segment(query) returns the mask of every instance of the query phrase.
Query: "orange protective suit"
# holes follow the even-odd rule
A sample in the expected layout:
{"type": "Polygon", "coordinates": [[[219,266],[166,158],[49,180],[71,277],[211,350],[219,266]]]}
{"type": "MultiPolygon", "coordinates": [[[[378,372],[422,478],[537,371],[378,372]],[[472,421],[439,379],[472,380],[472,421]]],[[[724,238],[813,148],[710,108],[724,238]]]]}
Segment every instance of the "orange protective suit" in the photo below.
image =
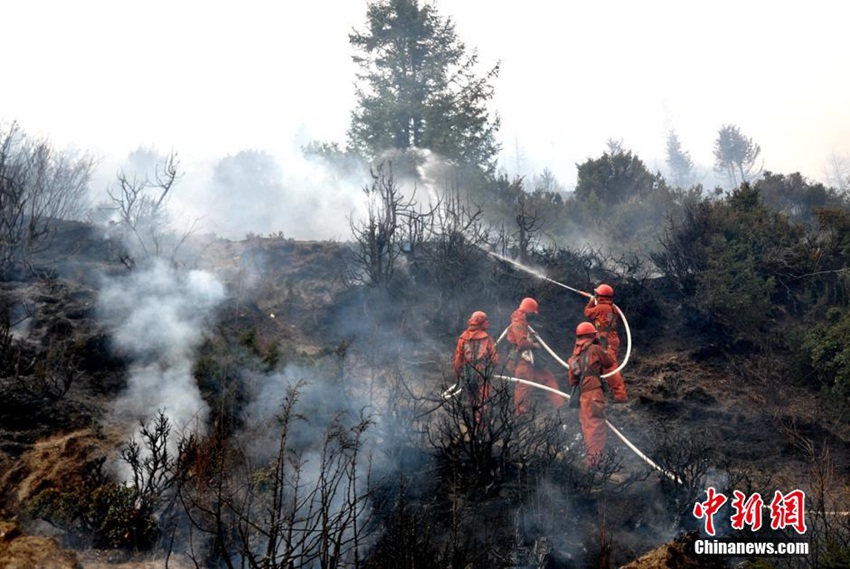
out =
{"type": "Polygon", "coordinates": [[[486,331],[487,321],[480,322],[473,318],[469,321],[467,329],[459,336],[453,358],[453,369],[459,383],[467,389],[476,410],[476,421],[480,420],[480,416],[486,402],[491,397],[491,376],[498,371],[499,357],[493,339],[486,331]]]}
{"type": "MultiPolygon", "coordinates": [[[[517,378],[536,382],[556,390],[561,390],[554,375],[548,370],[536,368],[533,362],[527,360],[522,353],[527,351],[533,355],[533,350],[541,347],[531,336],[526,317],[526,312],[519,308],[512,313],[510,325],[506,337],[511,346],[511,350],[506,368],[511,375],[517,378]]],[[[515,414],[519,415],[527,412],[527,398],[533,387],[517,381],[514,393],[515,414]]],[[[554,407],[558,408],[565,403],[565,399],[559,395],[546,390],[548,397],[554,407]]]]}
{"type": "MultiPolygon", "coordinates": [[[[618,356],[620,341],[618,334],[619,317],[613,305],[613,299],[606,297],[590,298],[584,310],[585,316],[596,327],[601,344],[615,361],[610,367],[603,369],[603,373],[607,373],[616,368],[619,364],[618,356]]],[[[612,378],[616,377],[615,381],[623,384],[623,379],[618,371],[612,378]]]]}
{"type": "Polygon", "coordinates": [[[611,355],[591,336],[578,337],[572,355],[568,361],[570,386],[580,385],[579,415],[586,448],[586,466],[593,467],[603,455],[607,436],[606,417],[606,397],[602,382],[606,380],[615,401],[624,403],[628,398],[626,388],[621,378],[616,375],[604,380],[600,378],[604,368],[611,368],[615,363],[611,355]]]}

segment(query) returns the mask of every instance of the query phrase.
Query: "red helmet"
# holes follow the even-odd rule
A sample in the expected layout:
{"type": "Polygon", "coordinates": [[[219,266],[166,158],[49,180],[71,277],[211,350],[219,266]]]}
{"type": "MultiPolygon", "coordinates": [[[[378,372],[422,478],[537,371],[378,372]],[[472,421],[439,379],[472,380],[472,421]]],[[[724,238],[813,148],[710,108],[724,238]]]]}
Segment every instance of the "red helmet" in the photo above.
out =
{"type": "Polygon", "coordinates": [[[606,284],[599,284],[594,291],[598,296],[603,297],[614,297],[614,291],[612,287],[606,284]]]}
{"type": "Polygon", "coordinates": [[[489,325],[489,321],[487,316],[485,312],[481,311],[475,311],[471,316],[468,321],[468,325],[472,326],[476,326],[482,329],[487,329],[489,325]]]}
{"type": "Polygon", "coordinates": [[[576,336],[579,337],[589,335],[595,335],[597,332],[596,327],[592,323],[588,322],[581,322],[576,328],[576,336]]]}
{"type": "Polygon", "coordinates": [[[522,300],[519,306],[519,309],[527,313],[538,314],[538,303],[534,298],[527,297],[522,300]]]}

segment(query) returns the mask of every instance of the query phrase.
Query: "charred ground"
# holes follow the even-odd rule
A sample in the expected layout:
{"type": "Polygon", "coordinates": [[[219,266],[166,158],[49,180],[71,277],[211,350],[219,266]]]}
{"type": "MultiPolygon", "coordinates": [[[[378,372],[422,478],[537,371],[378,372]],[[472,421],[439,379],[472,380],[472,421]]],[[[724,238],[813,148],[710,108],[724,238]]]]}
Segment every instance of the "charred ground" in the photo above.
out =
{"type": "MultiPolygon", "coordinates": [[[[198,238],[183,269],[213,272],[229,291],[199,343],[192,371],[210,411],[206,442],[238,435],[245,441],[258,414],[257,401],[278,394],[269,404],[279,409],[287,393],[266,385],[303,379],[320,390],[304,389],[302,412],[319,425],[344,409],[359,407],[369,415],[377,484],[370,489],[369,556],[360,562],[367,567],[492,566],[620,566],[677,537],[682,544],[699,526],[689,513],[708,485],[770,495],[773,490],[801,487],[822,499],[821,509],[847,503],[850,435],[841,415],[825,403],[819,386],[801,376],[799,358],[793,350],[734,342],[690,314],[669,279],[605,276],[615,287],[633,333],[633,350],[625,373],[631,401],[610,409],[609,420],[655,461],[686,479],[682,486],[649,469],[613,437],[608,438],[617,453],[611,467],[628,478],[619,486],[578,468],[579,446],[563,452],[578,432],[576,415],[546,412],[543,398],[535,421],[510,432],[521,442],[509,450],[499,441],[471,452],[452,410],[438,395],[451,382],[449,364],[456,337],[472,309],[488,310],[497,336],[519,297],[537,295],[544,317],[535,324],[544,338],[563,355],[571,344],[571,330],[582,317],[583,299],[482,255],[476,261],[483,269],[480,287],[458,289],[450,305],[439,303],[446,293],[427,285],[412,263],[391,287],[352,286],[346,244],[255,237],[238,242],[198,238]]],[[[2,283],[2,297],[9,320],[4,331],[0,449],[0,482],[3,518],[17,521],[18,528],[0,536],[0,556],[9,555],[21,532],[55,537],[72,550],[60,555],[92,567],[101,562],[89,547],[152,548],[154,558],[174,549],[174,560],[223,563],[224,554],[212,548],[201,553],[184,548],[185,519],[152,534],[150,541],[131,543],[92,538],[74,519],[33,507],[49,491],[80,487],[93,468],[114,461],[129,433],[110,409],[126,387],[133,359],[114,345],[110,325],[98,317],[98,296],[103,276],[120,279],[129,270],[116,260],[100,228],[68,225],[27,276],[2,283]]],[[[665,566],[688,567],[698,562],[672,540],[665,566]]],[[[555,362],[544,362],[563,379],[555,362]]],[[[630,566],[660,566],[656,560],[630,566]]],[[[847,522],[830,522],[836,531],[847,522]]]]}

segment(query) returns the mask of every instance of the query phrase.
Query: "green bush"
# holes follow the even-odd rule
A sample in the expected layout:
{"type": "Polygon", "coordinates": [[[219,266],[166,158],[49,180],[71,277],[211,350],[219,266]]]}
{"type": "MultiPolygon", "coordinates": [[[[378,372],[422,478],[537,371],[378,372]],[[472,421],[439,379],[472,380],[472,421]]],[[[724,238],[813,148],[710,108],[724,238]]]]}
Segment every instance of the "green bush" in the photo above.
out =
{"type": "Polygon", "coordinates": [[[695,303],[698,309],[707,314],[716,323],[720,324],[732,339],[739,340],[756,330],[764,328],[768,322],[772,307],[771,298],[775,288],[775,281],[773,277],[760,274],[755,259],[755,253],[747,243],[736,240],[728,241],[723,235],[713,235],[707,247],[708,257],[705,270],[698,276],[695,303]]]}
{"type": "Polygon", "coordinates": [[[685,203],[681,217],[671,220],[661,242],[662,250],[650,256],[656,265],[683,295],[687,307],[694,311],[694,321],[707,320],[731,345],[744,339],[763,340],[776,316],[777,308],[795,299],[804,288],[804,282],[797,276],[811,271],[804,226],[790,223],[784,215],[769,210],[761,203],[758,191],[745,184],[723,200],[702,199],[685,203]]]}
{"type": "Polygon", "coordinates": [[[153,546],[160,534],[159,519],[173,501],[174,495],[172,488],[186,473],[183,467],[186,446],[191,439],[180,439],[174,452],[170,449],[171,421],[161,410],[148,424],[141,423],[138,433],[121,447],[120,458],[130,470],[130,480],[125,483],[118,482],[107,475],[104,466],[107,458],[101,457],[89,462],[79,479],[64,488],[49,488],[37,494],[29,508],[31,515],[84,537],[90,537],[94,547],[145,550],[153,546]]]}
{"type": "MultiPolygon", "coordinates": [[[[160,534],[150,501],[139,499],[135,489],[109,480],[94,481],[96,477],[90,477],[82,483],[65,489],[51,488],[42,491],[34,498],[29,507],[30,514],[53,525],[90,538],[94,547],[145,550],[153,546],[160,534]]],[[[100,461],[98,469],[103,465],[100,461]]]]}
{"type": "Polygon", "coordinates": [[[150,503],[145,500],[138,500],[135,490],[114,482],[108,482],[95,490],[84,504],[87,509],[87,517],[92,523],[92,528],[96,546],[142,550],[150,548],[154,543],[159,533],[150,503]]]}
{"type": "Polygon", "coordinates": [[[815,326],[805,338],[803,346],[809,359],[810,364],[821,384],[825,388],[833,403],[841,405],[850,405],[850,312],[834,307],[827,311],[825,321],[815,326]]]}

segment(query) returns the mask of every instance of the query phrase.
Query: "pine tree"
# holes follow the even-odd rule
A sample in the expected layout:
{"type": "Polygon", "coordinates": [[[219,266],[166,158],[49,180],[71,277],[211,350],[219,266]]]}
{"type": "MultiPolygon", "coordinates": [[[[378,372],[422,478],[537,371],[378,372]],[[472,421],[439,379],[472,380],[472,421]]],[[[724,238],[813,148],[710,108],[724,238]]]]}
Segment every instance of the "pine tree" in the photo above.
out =
{"type": "Polygon", "coordinates": [[[667,141],[667,155],[666,162],[669,168],[673,184],[679,188],[685,188],[693,184],[694,178],[694,164],[689,152],[682,149],[681,144],[675,131],[672,130],[668,132],[667,141]]]}
{"type": "Polygon", "coordinates": [[[754,143],[752,139],[743,135],[738,127],[733,125],[724,125],[719,131],[714,147],[715,165],[715,171],[726,176],[732,187],[736,187],[740,184],[751,181],[760,174],[762,170],[761,166],[756,164],[761,151],[760,145],[754,143]]]}
{"type": "Polygon", "coordinates": [[[441,18],[433,6],[414,0],[379,0],[368,5],[366,31],[351,33],[349,40],[359,53],[353,59],[361,68],[357,90],[357,106],[352,116],[348,139],[352,149],[372,159],[385,150],[415,148],[428,149],[460,164],[473,164],[491,172],[499,147],[494,138],[499,126],[499,119],[488,112],[487,105],[495,92],[490,82],[498,76],[498,64],[485,74],[477,76],[478,57],[475,51],[470,52],[458,38],[451,18],[441,18]]]}
{"type": "Polygon", "coordinates": [[[642,161],[630,151],[622,151],[622,145],[609,143],[610,153],[606,152],[598,159],[588,159],[585,163],[578,165],[575,197],[581,200],[598,199],[610,204],[622,202],[636,196],[647,195],[656,187],[660,187],[664,180],[649,172],[642,161]]]}

